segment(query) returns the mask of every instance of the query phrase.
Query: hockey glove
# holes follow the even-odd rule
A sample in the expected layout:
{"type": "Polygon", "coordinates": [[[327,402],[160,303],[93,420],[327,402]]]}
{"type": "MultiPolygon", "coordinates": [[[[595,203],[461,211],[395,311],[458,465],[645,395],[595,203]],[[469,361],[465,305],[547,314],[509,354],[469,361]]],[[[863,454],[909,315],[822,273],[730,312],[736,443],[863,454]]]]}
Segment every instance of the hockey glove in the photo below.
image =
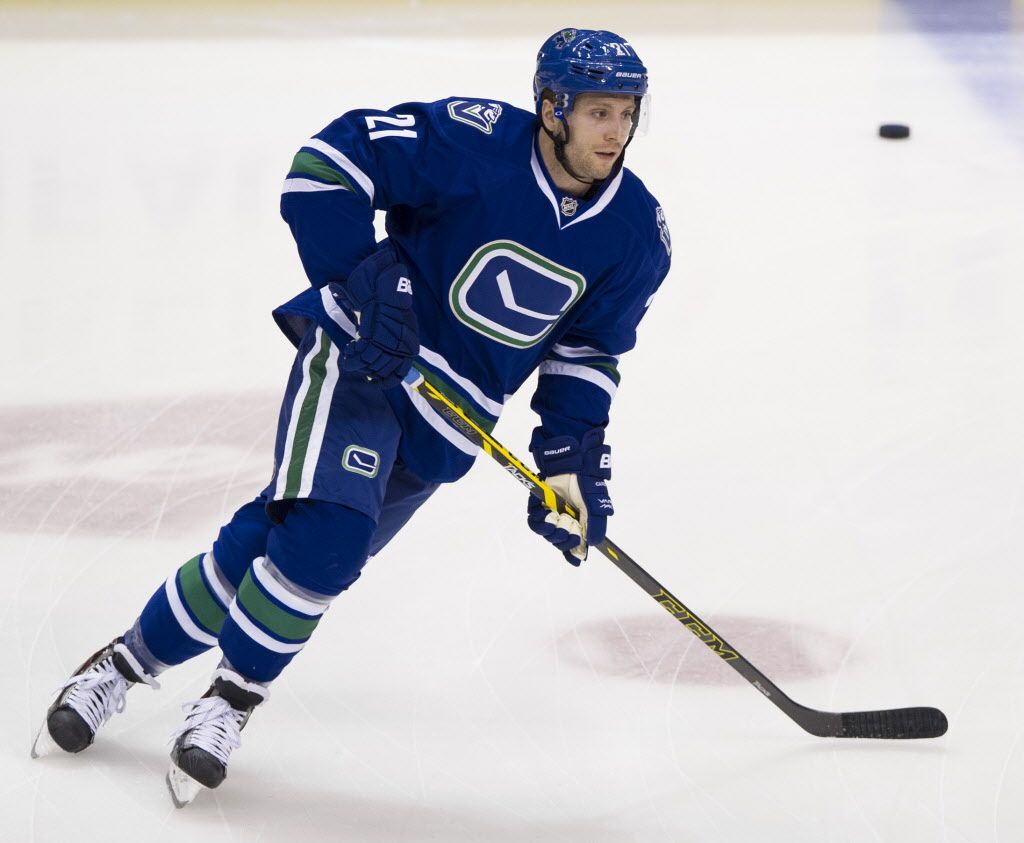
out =
{"type": "Polygon", "coordinates": [[[343,287],[354,309],[358,311],[358,337],[345,346],[342,353],[341,367],[344,372],[362,376],[383,388],[397,386],[408,371],[419,349],[418,322],[412,307],[412,288],[408,268],[399,261],[393,249],[387,248],[366,258],[350,274],[343,287]]]}
{"type": "Polygon", "coordinates": [[[604,430],[599,428],[588,431],[580,442],[570,435],[545,439],[538,427],[534,432],[530,447],[538,466],[540,477],[578,512],[578,517],[574,518],[565,513],[559,514],[547,509],[540,500],[531,496],[528,505],[528,524],[532,530],[545,538],[559,549],[569,563],[577,567],[586,558],[589,545],[600,543],[605,538],[607,519],[614,511],[607,487],[611,476],[610,447],[603,444],[604,430]]]}

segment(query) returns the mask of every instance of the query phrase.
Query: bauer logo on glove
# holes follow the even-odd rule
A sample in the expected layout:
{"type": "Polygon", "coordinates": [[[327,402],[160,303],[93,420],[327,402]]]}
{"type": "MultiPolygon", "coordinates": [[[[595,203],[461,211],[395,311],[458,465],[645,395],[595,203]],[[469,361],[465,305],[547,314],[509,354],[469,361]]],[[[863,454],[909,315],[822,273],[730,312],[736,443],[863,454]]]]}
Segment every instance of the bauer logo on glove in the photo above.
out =
{"type": "Polygon", "coordinates": [[[413,297],[409,269],[399,260],[394,248],[387,246],[364,260],[353,270],[344,286],[344,290],[353,308],[359,313],[358,337],[343,348],[341,366],[344,372],[365,377],[369,381],[383,388],[397,386],[410,368],[419,348],[418,321],[412,306],[413,297]]]}
{"type": "Polygon", "coordinates": [[[540,477],[578,513],[576,519],[566,513],[556,513],[546,508],[540,500],[531,496],[528,505],[528,525],[532,530],[545,538],[559,549],[569,563],[578,566],[586,557],[589,546],[604,541],[608,517],[615,513],[606,483],[611,477],[610,447],[603,444],[604,430],[600,428],[587,431],[580,442],[571,436],[546,438],[541,428],[534,430],[530,448],[538,465],[540,477]]]}

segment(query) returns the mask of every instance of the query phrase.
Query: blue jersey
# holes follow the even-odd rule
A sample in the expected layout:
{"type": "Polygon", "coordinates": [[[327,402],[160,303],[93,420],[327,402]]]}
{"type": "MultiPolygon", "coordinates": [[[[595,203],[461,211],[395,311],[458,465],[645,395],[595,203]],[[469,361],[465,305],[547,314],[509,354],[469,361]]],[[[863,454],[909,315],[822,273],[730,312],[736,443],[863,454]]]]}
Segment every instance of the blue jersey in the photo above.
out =
{"type": "MultiPolygon", "coordinates": [[[[345,294],[346,275],[375,249],[392,247],[410,271],[422,345],[415,365],[486,429],[491,430],[505,402],[538,367],[539,381],[532,402],[546,434],[582,436],[587,429],[605,426],[619,381],[618,358],[635,345],[637,326],[669,269],[671,246],[663,211],[638,178],[624,167],[586,201],[562,193],[547,174],[538,148],[536,115],[504,103],[454,98],[431,103],[405,103],[388,111],[360,110],[347,113],[310,139],[296,155],[284,186],[280,211],[290,226],[312,287],[275,311],[277,322],[296,345],[312,320],[342,346],[355,335],[357,318],[345,294]],[[387,245],[375,242],[373,211],[386,211],[387,245]]],[[[404,431],[399,457],[425,481],[451,481],[468,471],[477,450],[405,385],[386,392],[404,431]]]]}

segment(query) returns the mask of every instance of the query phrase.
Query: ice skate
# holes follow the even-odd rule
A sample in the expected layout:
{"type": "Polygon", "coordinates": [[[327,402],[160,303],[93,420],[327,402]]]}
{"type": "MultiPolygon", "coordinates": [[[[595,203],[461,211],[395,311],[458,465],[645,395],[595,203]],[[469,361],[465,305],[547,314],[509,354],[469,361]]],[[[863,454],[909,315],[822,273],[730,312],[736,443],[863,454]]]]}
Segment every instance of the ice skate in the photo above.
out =
{"type": "Polygon", "coordinates": [[[226,777],[229,758],[232,751],[241,745],[240,734],[255,707],[269,696],[265,687],[247,682],[232,670],[220,669],[214,673],[214,683],[204,696],[183,706],[186,716],[185,722],[172,736],[174,744],[171,754],[172,761],[166,780],[175,807],[181,808],[190,803],[202,789],[212,789],[218,787],[226,777]]]}
{"type": "Polygon", "coordinates": [[[125,646],[120,637],[89,657],[62,686],[34,740],[31,753],[34,759],[59,750],[70,753],[80,752],[92,744],[99,728],[115,714],[124,711],[127,691],[132,685],[142,682],[154,688],[160,687],[155,679],[146,673],[139,662],[125,646]]]}

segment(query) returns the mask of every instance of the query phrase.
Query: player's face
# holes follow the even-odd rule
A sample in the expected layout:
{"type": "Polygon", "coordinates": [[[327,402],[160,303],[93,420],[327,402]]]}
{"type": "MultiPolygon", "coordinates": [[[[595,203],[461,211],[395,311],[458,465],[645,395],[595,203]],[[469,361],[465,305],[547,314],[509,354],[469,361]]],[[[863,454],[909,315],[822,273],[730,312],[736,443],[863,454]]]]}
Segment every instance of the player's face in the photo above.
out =
{"type": "Polygon", "coordinates": [[[607,177],[628,140],[636,108],[633,95],[580,94],[576,97],[573,109],[569,114],[570,140],[564,151],[570,164],[577,173],[590,179],[602,179],[607,177]]]}

